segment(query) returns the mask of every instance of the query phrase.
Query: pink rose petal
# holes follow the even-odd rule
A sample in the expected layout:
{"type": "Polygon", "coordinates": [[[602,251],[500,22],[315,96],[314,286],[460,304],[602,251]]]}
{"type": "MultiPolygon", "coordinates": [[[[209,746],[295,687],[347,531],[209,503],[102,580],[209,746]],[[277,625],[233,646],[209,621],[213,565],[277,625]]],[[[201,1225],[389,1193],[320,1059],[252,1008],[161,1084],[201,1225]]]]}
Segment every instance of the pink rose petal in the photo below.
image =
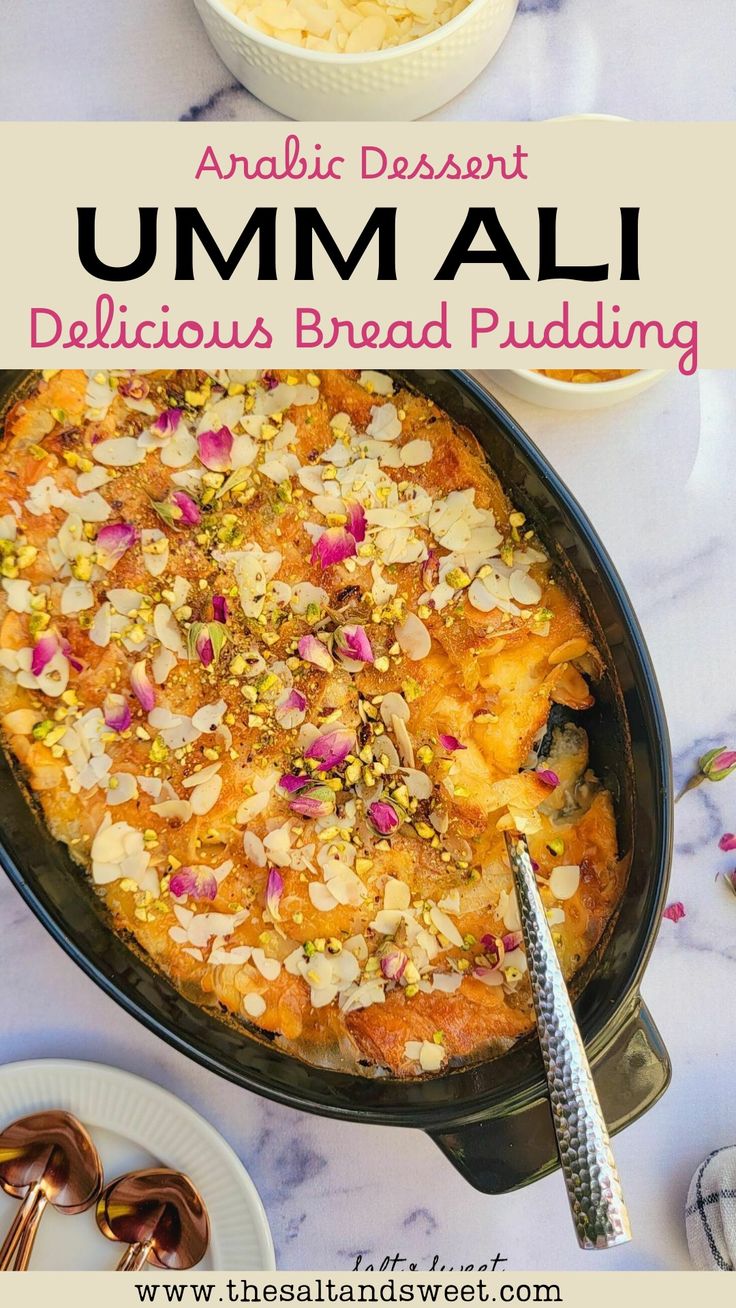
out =
{"type": "Polygon", "coordinates": [[[210,868],[203,865],[199,867],[195,866],[183,867],[177,871],[171,879],[169,885],[170,893],[177,898],[189,897],[196,900],[212,900],[216,898],[218,886],[216,878],[210,868]]]}
{"type": "Polygon", "coordinates": [[[284,883],[283,878],[277,869],[273,868],[269,872],[267,881],[266,892],[266,906],[270,914],[273,921],[281,921],[279,906],[284,887],[284,883]]]}
{"type": "Polygon", "coordinates": [[[172,435],[176,430],[182,418],[182,409],[174,407],[162,412],[152,424],[152,428],[158,435],[163,437],[172,435]]]}
{"type": "Polygon", "coordinates": [[[288,793],[294,793],[302,789],[310,784],[310,778],[306,776],[299,776],[295,774],[285,774],[280,778],[279,785],[282,789],[288,793]]]}
{"type": "Polygon", "coordinates": [[[229,614],[229,607],[226,599],[223,595],[215,594],[212,601],[213,607],[213,612],[215,620],[223,624],[227,622],[229,614]]]}
{"type": "Polygon", "coordinates": [[[217,431],[207,431],[200,434],[197,439],[199,459],[211,471],[226,471],[230,467],[233,442],[233,436],[229,429],[223,426],[217,431]]]}
{"type": "Polygon", "coordinates": [[[325,644],[315,636],[310,633],[300,638],[297,646],[298,654],[304,661],[312,664],[325,671],[331,671],[334,666],[334,662],[325,644]]]}
{"type": "Polygon", "coordinates": [[[147,673],[145,660],[140,660],[133,666],[130,677],[131,687],[142,708],[147,712],[151,711],[155,706],[156,699],[154,687],[147,673]]]}
{"type": "Polygon", "coordinates": [[[358,501],[352,500],[345,500],[346,520],[346,528],[348,532],[354,539],[359,544],[365,540],[366,530],[366,515],[362,505],[358,501]]]}
{"type": "Polygon", "coordinates": [[[675,901],[668,905],[663,912],[663,917],[671,921],[676,923],[686,916],[686,911],[684,905],[681,901],[675,901]]]}
{"type": "Polygon", "coordinates": [[[437,584],[439,576],[439,559],[437,555],[434,551],[430,551],[426,560],[423,562],[421,570],[421,580],[426,590],[432,590],[437,584]]]}
{"type": "Polygon", "coordinates": [[[355,736],[353,732],[343,727],[336,727],[325,732],[316,738],[305,752],[305,757],[319,761],[323,770],[328,771],[341,765],[348,755],[352,753],[355,747],[355,736]]]}
{"type": "Polygon", "coordinates": [[[323,569],[338,563],[356,554],[357,549],[355,537],[345,527],[333,527],[324,531],[314,544],[311,559],[312,564],[319,562],[323,569]]]}
{"type": "Polygon", "coordinates": [[[110,693],[106,697],[103,704],[103,715],[105,723],[110,729],[119,733],[127,730],[131,722],[131,712],[126,698],[122,694],[110,693]]]}
{"type": "Polygon", "coordinates": [[[274,708],[274,716],[277,722],[286,729],[290,730],[302,723],[306,713],[307,701],[305,696],[299,691],[292,689],[277,701],[274,708]]]}
{"type": "Polygon", "coordinates": [[[58,637],[59,649],[74,670],[81,671],[83,666],[82,662],[74,655],[69,640],[65,637],[58,637]]]}
{"type": "Polygon", "coordinates": [[[444,749],[450,752],[464,750],[468,747],[464,745],[454,736],[449,734],[440,734],[438,738],[440,743],[444,749]]]}
{"type": "Polygon", "coordinates": [[[179,511],[179,515],[176,521],[192,526],[196,526],[200,524],[202,515],[199,507],[191,496],[183,491],[176,491],[171,496],[171,501],[179,511]]]}
{"type": "Polygon", "coordinates": [[[31,660],[31,673],[35,676],[39,676],[61,648],[58,636],[54,633],[50,633],[41,637],[36,643],[33,648],[31,660]]]}
{"type": "Polygon", "coordinates": [[[345,663],[369,664],[374,662],[374,656],[371,644],[364,627],[359,625],[347,625],[338,628],[335,633],[334,650],[345,663]]]}
{"type": "Polygon", "coordinates": [[[559,778],[555,772],[549,769],[541,769],[536,772],[538,779],[551,788],[556,788],[560,783],[559,778]]]}
{"type": "Polygon", "coordinates": [[[96,551],[96,561],[100,566],[109,571],[113,569],[123,556],[136,542],[138,538],[138,531],[133,525],[125,523],[117,523],[101,527],[97,535],[95,543],[96,551]]]}

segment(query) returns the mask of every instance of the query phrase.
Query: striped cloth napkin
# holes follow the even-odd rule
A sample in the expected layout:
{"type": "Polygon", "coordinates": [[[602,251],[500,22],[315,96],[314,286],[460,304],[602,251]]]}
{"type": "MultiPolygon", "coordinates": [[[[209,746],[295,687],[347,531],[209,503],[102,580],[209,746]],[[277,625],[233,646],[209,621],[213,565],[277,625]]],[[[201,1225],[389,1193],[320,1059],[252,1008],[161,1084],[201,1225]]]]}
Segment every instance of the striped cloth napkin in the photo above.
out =
{"type": "Polygon", "coordinates": [[[685,1213],[687,1238],[691,1260],[697,1270],[735,1271],[736,1267],[736,1145],[715,1150],[706,1157],[693,1176],[688,1193],[685,1213]]]}

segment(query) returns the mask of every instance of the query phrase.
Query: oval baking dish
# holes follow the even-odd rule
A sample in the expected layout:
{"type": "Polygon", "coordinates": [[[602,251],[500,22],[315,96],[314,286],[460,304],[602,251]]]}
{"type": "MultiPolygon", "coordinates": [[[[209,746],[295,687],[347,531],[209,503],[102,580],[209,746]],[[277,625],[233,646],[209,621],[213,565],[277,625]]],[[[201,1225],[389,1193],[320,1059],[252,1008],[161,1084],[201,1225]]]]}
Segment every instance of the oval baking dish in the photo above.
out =
{"type": "MultiPolygon", "coordinates": [[[[595,1071],[603,1109],[614,1132],[636,1118],[661,1095],[670,1076],[667,1054],[639,994],[640,979],[655,938],[665,900],[671,848],[671,777],[666,725],[654,674],[634,613],[610,561],[579,506],[527,436],[479,385],[459,371],[397,373],[403,383],[423,393],[476,435],[514,501],[537,526],[542,540],[573,588],[607,662],[607,674],[597,688],[597,705],[589,716],[593,767],[615,797],[620,850],[629,863],[629,879],[620,908],[601,945],[577,981],[577,1013],[595,1071]]],[[[370,1078],[309,1065],[228,1020],[189,1001],[113,932],[92,886],[42,826],[3,755],[0,863],[39,919],[76,962],[113,998],[176,1048],[228,1079],[293,1107],[351,1120],[416,1127],[426,1130],[472,1184],[486,1192],[502,1192],[536,1179],[557,1165],[557,1157],[542,1066],[535,1038],[525,1039],[501,1056],[423,1081],[370,1078]]],[[[27,373],[0,373],[0,410],[21,391],[27,373]]]]}

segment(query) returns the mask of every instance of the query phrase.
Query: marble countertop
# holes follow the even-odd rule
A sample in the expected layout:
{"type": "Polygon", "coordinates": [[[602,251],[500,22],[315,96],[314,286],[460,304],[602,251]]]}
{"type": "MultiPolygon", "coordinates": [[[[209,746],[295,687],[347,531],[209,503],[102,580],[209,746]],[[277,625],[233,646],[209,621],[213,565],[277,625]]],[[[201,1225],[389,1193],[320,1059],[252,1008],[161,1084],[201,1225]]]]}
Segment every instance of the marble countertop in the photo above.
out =
{"type": "MultiPolygon", "coordinates": [[[[522,0],[508,39],[493,62],[470,88],[434,116],[443,120],[526,120],[573,113],[600,112],[642,119],[709,120],[733,119],[735,103],[736,25],[733,20],[733,0],[707,0],[706,11],[690,0],[623,0],[522,0]]],[[[191,0],[115,0],[101,7],[98,0],[33,0],[32,5],[7,2],[3,7],[0,53],[0,119],[263,120],[276,116],[236,83],[210,47],[191,0]]]]}
{"type": "MultiPolygon", "coordinates": [[[[736,1141],[736,1006],[730,1001],[736,964],[736,902],[716,873],[730,868],[733,857],[717,851],[718,836],[736,825],[736,775],[721,785],[702,786],[678,805],[672,898],[684,901],[687,915],[680,923],[664,922],[643,990],[673,1059],[674,1083],[658,1106],[617,1138],[616,1149],[636,1235],[633,1243],[593,1261],[577,1252],[558,1174],[519,1194],[498,1198],[475,1194],[422,1133],[336,1123],[271,1105],[218,1079],[165,1046],[105,997],[54,944],[5,880],[0,880],[0,1062],[43,1056],[87,1058],[115,1064],[161,1083],[195,1106],[225,1134],[249,1167],[270,1215],[280,1268],[344,1269],[394,1253],[428,1267],[435,1256],[448,1267],[486,1262],[500,1252],[511,1269],[675,1269],[688,1267],[682,1212],[690,1175],[709,1149],[736,1141]]],[[[559,415],[502,396],[568,482],[597,526],[632,596],[652,652],[666,703],[679,782],[710,743],[736,744],[736,701],[734,697],[732,490],[735,478],[736,373],[703,373],[691,381],[672,376],[634,402],[596,414],[559,415]]],[[[725,119],[734,117],[736,36],[731,0],[709,0],[706,22],[690,0],[618,0],[521,0],[519,15],[500,54],[480,80],[437,116],[446,119],[527,119],[574,112],[606,112],[644,119],[725,119]]],[[[34,0],[34,5],[6,5],[0,54],[0,119],[266,119],[275,116],[237,85],[215,57],[189,0],[115,0],[103,10],[91,0],[64,0],[34,0]]]]}
{"type": "MultiPolygon", "coordinates": [[[[559,1173],[514,1196],[488,1197],[473,1193],[425,1135],[408,1130],[340,1124],[267,1103],[197,1067],[138,1025],[82,975],[32,916],[8,882],[0,879],[0,1062],[46,1055],[106,1061],[153,1079],[192,1104],[220,1129],[245,1161],[264,1199],[282,1268],[347,1270],[361,1253],[366,1263],[394,1253],[428,1267],[435,1255],[448,1267],[486,1262],[500,1252],[510,1269],[686,1269],[683,1206],[690,1176],[707,1151],[736,1141],[736,1006],[730,1001],[736,972],[736,901],[717,874],[733,866],[734,856],[718,852],[718,836],[736,826],[736,775],[722,783],[703,785],[678,804],[671,898],[684,901],[687,916],[677,924],[665,920],[645,979],[644,994],[670,1051],[674,1069],[673,1085],[656,1108],[617,1138],[616,1149],[635,1232],[634,1243],[593,1260],[577,1252],[559,1173]]],[[[736,658],[733,641],[733,555],[731,498],[735,477],[736,373],[704,372],[691,381],[672,375],[635,401],[597,414],[555,414],[500,395],[559,470],[592,518],[630,591],[652,653],[668,712],[678,782],[683,783],[702,751],[716,743],[736,745],[736,658]]]]}

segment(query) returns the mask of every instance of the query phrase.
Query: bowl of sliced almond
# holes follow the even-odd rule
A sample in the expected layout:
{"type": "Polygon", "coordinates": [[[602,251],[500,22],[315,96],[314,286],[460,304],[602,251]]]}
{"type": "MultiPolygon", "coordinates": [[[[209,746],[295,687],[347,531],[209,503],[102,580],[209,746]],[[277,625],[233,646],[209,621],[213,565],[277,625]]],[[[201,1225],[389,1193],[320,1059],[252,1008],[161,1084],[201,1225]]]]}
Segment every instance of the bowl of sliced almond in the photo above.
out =
{"type": "Polygon", "coordinates": [[[264,103],[288,117],[299,120],[411,120],[435,110],[462,91],[484,69],[501,46],[515,14],[519,0],[193,0],[212,44],[232,74],[264,103]]]}

